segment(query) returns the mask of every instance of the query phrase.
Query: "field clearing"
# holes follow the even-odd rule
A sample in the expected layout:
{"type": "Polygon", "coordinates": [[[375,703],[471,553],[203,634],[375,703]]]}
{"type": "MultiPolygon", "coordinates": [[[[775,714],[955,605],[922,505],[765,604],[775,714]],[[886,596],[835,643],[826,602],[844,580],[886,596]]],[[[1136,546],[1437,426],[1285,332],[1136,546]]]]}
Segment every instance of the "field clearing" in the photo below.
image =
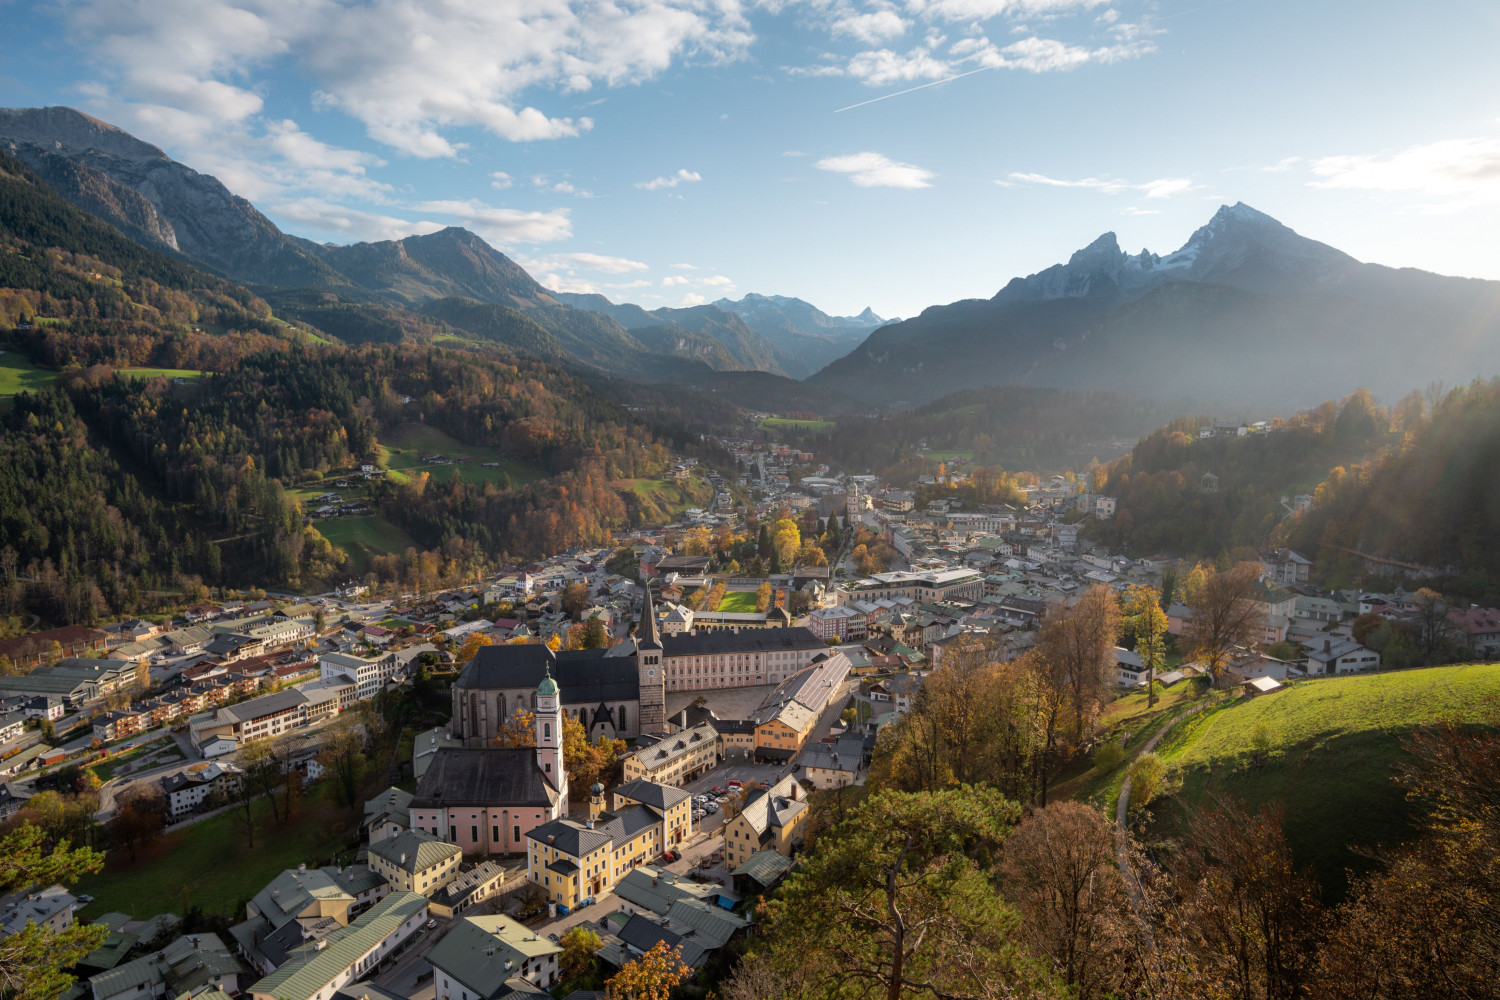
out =
{"type": "Polygon", "coordinates": [[[379,464],[392,472],[395,479],[401,481],[403,476],[426,470],[435,481],[447,482],[460,470],[465,481],[471,483],[500,483],[503,477],[510,484],[521,485],[545,478],[545,473],[531,466],[504,457],[498,449],[492,447],[462,444],[440,430],[417,423],[405,423],[385,435],[379,445],[379,464]],[[435,465],[422,462],[422,456],[440,454],[451,460],[462,457],[472,459],[466,464],[435,465]],[[496,467],[485,467],[485,463],[496,463],[496,467]]]}
{"type": "Polygon", "coordinates": [[[945,462],[960,458],[970,462],[973,458],[973,450],[951,449],[947,450],[928,451],[924,457],[933,461],[945,462]]]}
{"type": "Polygon", "coordinates": [[[140,851],[134,864],[123,849],[109,850],[104,871],[78,880],[77,891],[96,897],[82,912],[91,918],[115,910],[143,919],[165,911],[182,914],[195,903],[206,911],[243,919],[243,902],[262,889],[279,872],[305,862],[311,867],[324,863],[344,844],[357,838],[359,813],[339,808],[320,793],[325,789],[312,789],[307,798],[294,803],[293,819],[282,826],[272,825],[270,803],[262,798],[251,806],[256,820],[255,848],[247,848],[244,830],[228,812],[169,834],[140,851]]]}
{"type": "Polygon", "coordinates": [[[716,610],[721,612],[744,613],[755,613],[757,609],[757,594],[753,592],[727,592],[716,610]]]}
{"type": "Polygon", "coordinates": [[[44,388],[54,383],[58,373],[48,369],[39,368],[19,353],[14,351],[0,352],[0,397],[7,397],[44,388]]]}
{"type": "Polygon", "coordinates": [[[315,520],[314,525],[323,536],[350,555],[357,573],[367,572],[373,556],[402,553],[408,548],[421,548],[403,529],[378,515],[365,515],[320,519],[315,520]]]}
{"type": "Polygon", "coordinates": [[[159,377],[172,378],[195,379],[202,377],[205,373],[199,370],[176,369],[144,367],[118,369],[119,374],[132,378],[148,379],[159,377]]]}
{"type": "Polygon", "coordinates": [[[1297,863],[1310,866],[1331,899],[1340,898],[1347,887],[1346,870],[1367,871],[1373,864],[1359,849],[1395,845],[1413,834],[1405,800],[1394,778],[1409,756],[1400,744],[1412,730],[1448,717],[1476,726],[1490,720],[1488,698],[1500,695],[1500,664],[1472,664],[1302,681],[1285,691],[1236,702],[1188,721],[1159,752],[1182,775],[1182,791],[1158,815],[1153,835],[1170,837],[1181,829],[1187,808],[1207,805],[1220,798],[1232,798],[1255,810],[1268,803],[1285,809],[1285,832],[1297,863]],[[1263,758],[1257,759],[1257,741],[1266,747],[1263,758]]]}
{"type": "Polygon", "coordinates": [[[767,429],[778,429],[801,430],[820,432],[833,429],[836,425],[833,421],[819,419],[767,418],[761,422],[761,427],[767,429]]]}

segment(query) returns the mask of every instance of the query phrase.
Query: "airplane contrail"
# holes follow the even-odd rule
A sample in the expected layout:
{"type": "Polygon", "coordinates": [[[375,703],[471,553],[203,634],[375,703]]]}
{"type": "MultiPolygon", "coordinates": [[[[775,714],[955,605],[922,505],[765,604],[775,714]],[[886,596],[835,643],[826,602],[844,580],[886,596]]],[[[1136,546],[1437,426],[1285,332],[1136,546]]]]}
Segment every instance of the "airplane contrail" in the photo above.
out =
{"type": "Polygon", "coordinates": [[[857,108],[898,96],[935,86],[988,70],[993,67],[981,67],[977,69],[924,84],[901,91],[884,95],[836,110],[832,113],[839,113],[857,108]]]}

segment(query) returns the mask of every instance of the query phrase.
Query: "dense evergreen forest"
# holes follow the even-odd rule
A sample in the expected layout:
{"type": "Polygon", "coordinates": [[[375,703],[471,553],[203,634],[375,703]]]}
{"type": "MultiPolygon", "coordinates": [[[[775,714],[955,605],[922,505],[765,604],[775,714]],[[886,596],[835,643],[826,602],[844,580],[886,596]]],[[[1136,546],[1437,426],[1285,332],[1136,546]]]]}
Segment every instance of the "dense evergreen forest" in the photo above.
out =
{"type": "Polygon", "coordinates": [[[0,156],[0,332],[0,349],[59,372],[55,386],[0,401],[0,612],[36,611],[52,621],[76,622],[145,609],[156,591],[177,593],[204,586],[320,585],[349,573],[352,563],[316,530],[289,491],[378,460],[383,435],[400,426],[426,425],[465,445],[487,448],[542,475],[536,482],[512,483],[505,475],[472,485],[459,473],[440,483],[424,472],[376,481],[367,498],[383,517],[407,532],[421,548],[374,560],[375,575],[407,585],[431,586],[575,545],[604,543],[633,517],[615,482],[658,476],[680,452],[716,458],[682,418],[719,412],[709,401],[646,391],[627,409],[560,367],[518,356],[430,315],[316,295],[280,294],[277,311],[256,293],[131,241],[106,224],[68,205],[14,160],[0,156]],[[121,372],[143,366],[204,372],[194,379],[121,372]]]}

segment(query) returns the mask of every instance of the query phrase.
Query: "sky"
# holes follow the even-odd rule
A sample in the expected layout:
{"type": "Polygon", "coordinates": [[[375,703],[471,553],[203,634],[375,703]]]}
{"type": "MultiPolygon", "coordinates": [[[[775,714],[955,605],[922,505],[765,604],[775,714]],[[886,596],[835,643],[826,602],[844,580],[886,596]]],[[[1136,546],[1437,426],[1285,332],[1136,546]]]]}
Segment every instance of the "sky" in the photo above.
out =
{"type": "Polygon", "coordinates": [[[928,305],[994,294],[1010,277],[1040,271],[1110,230],[1127,250],[1173,251],[1223,203],[1242,201],[1365,261],[1500,280],[1500,5],[1488,0],[1400,3],[1377,0],[262,0],[0,0],[8,40],[0,60],[0,106],[70,105],[120,126],[247,198],[289,233],[335,243],[390,239],[458,224],[474,230],[555,290],[597,292],[648,306],[687,305],[753,292],[799,296],[834,314],[914,315],[928,305]]]}

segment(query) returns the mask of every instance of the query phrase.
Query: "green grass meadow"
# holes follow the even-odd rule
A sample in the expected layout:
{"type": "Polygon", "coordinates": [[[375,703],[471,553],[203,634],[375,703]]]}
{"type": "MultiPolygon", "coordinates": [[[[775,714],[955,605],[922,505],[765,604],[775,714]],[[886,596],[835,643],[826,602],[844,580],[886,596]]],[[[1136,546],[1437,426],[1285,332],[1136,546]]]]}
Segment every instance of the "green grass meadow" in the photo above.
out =
{"type": "Polygon", "coordinates": [[[89,918],[116,910],[144,920],[162,911],[182,914],[195,903],[205,910],[244,919],[242,903],[261,889],[279,872],[305,862],[309,867],[326,863],[334,852],[358,837],[358,811],[339,809],[317,789],[295,804],[292,820],[279,826],[272,823],[269,803],[263,798],[252,805],[257,824],[254,849],[248,847],[244,830],[228,812],[169,834],[138,852],[137,860],[131,863],[125,850],[110,849],[103,872],[78,880],[77,891],[95,897],[82,913],[89,918]]]}
{"type": "Polygon", "coordinates": [[[1347,889],[1346,870],[1367,871],[1372,862],[1359,851],[1398,843],[1412,835],[1406,802],[1394,776],[1408,756],[1400,744],[1416,728],[1450,717],[1476,725],[1487,721],[1490,696],[1500,696],[1500,664],[1472,664],[1302,681],[1284,691],[1229,703],[1187,721],[1158,750],[1182,776],[1181,792],[1158,812],[1154,833],[1168,837],[1180,830],[1187,808],[1206,806],[1229,797],[1251,808],[1277,803],[1285,809],[1285,832],[1298,864],[1308,865],[1333,900],[1347,889]],[[1263,760],[1257,761],[1257,741],[1269,747],[1263,760]]]}
{"type": "Polygon", "coordinates": [[[12,350],[0,351],[0,397],[10,397],[23,392],[34,391],[47,387],[54,383],[58,373],[52,370],[40,368],[33,364],[20,353],[12,350]]]}
{"type": "Polygon", "coordinates": [[[752,592],[727,592],[719,604],[717,610],[721,612],[740,613],[755,613],[757,609],[757,594],[752,592]]]}
{"type": "Polygon", "coordinates": [[[401,425],[384,436],[380,441],[381,464],[398,477],[428,471],[435,481],[447,482],[460,470],[465,481],[472,483],[499,482],[503,475],[511,484],[522,485],[545,477],[545,473],[531,466],[505,458],[497,448],[463,444],[437,429],[412,421],[401,425]],[[422,456],[439,453],[450,460],[465,457],[473,460],[467,464],[431,465],[422,462],[422,456]],[[498,463],[498,467],[486,468],[484,463],[498,463]]]}
{"type": "Polygon", "coordinates": [[[314,527],[333,544],[348,553],[358,573],[366,572],[374,556],[404,552],[409,547],[421,549],[405,530],[378,515],[365,515],[320,519],[314,520],[314,527]]]}

